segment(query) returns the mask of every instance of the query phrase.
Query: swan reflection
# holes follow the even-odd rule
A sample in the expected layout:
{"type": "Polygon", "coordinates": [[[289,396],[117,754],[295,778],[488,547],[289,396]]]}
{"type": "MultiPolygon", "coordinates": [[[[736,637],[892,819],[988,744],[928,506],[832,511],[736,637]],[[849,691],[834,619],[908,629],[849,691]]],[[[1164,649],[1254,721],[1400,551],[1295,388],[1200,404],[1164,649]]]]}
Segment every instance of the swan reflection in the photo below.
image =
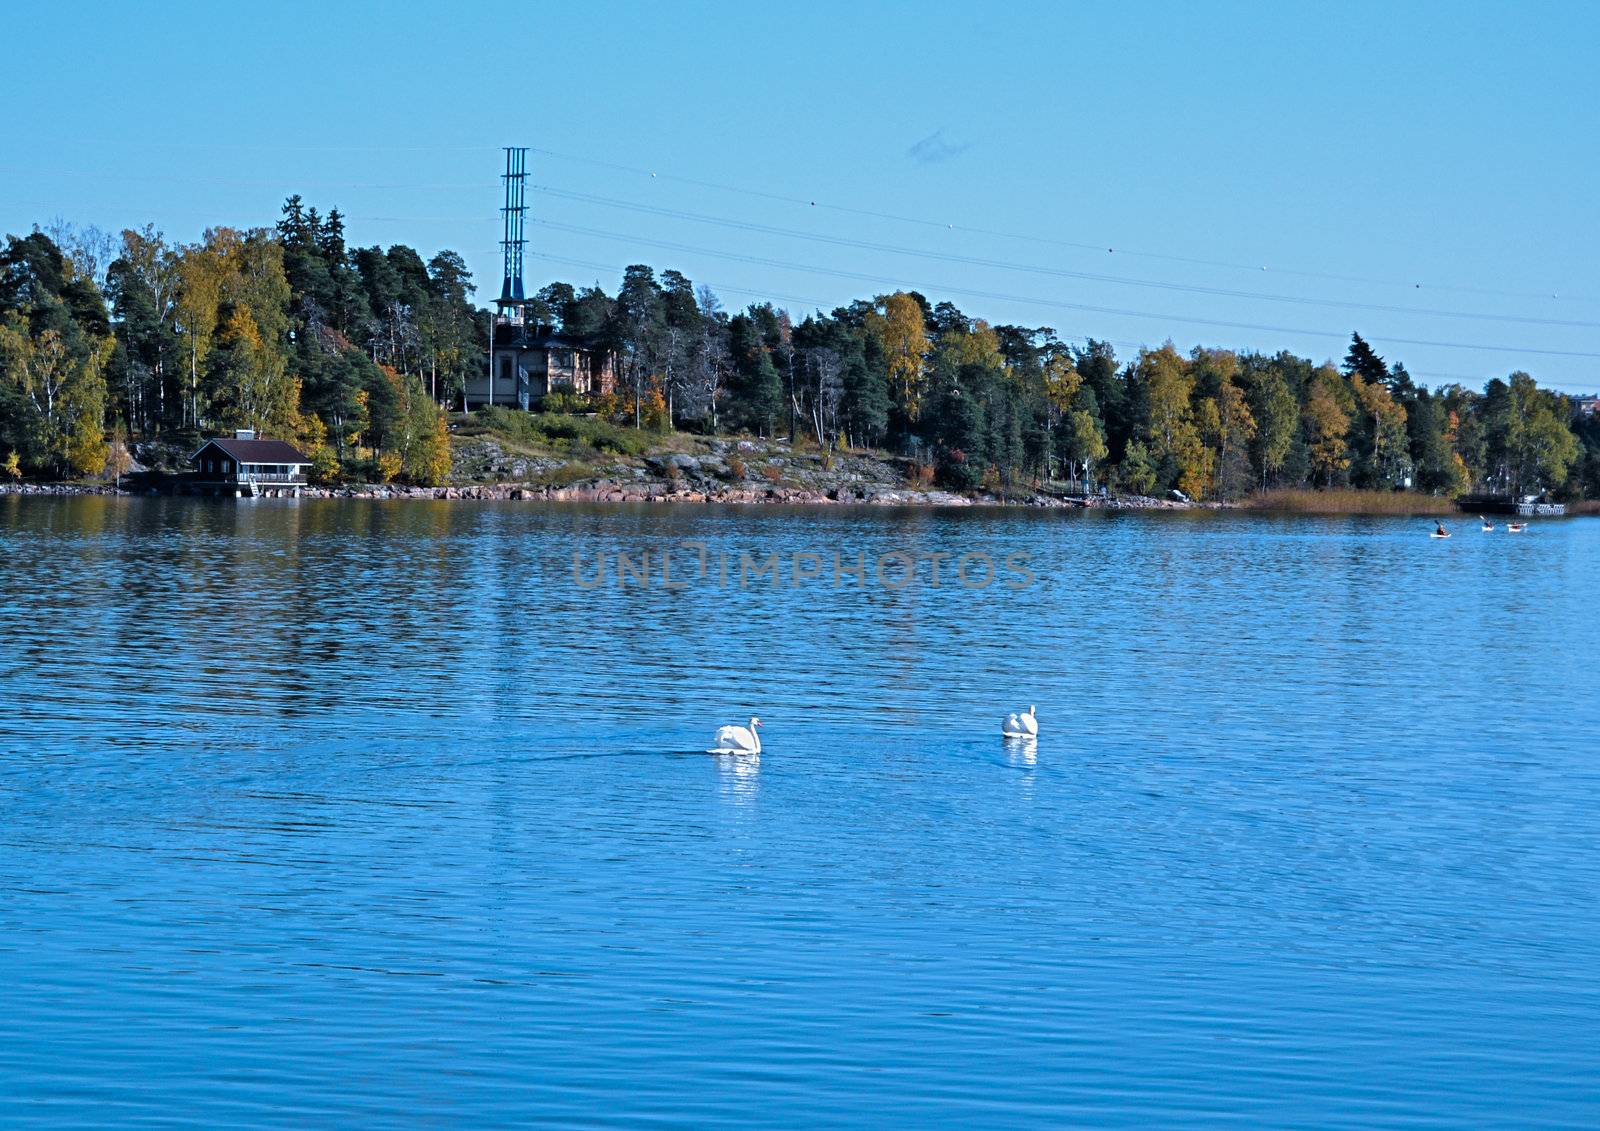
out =
{"type": "Polygon", "coordinates": [[[737,804],[744,804],[755,800],[759,783],[760,753],[748,753],[717,757],[722,794],[737,804]]]}
{"type": "Polygon", "coordinates": [[[1014,767],[1031,767],[1037,764],[1037,738],[1030,736],[1025,737],[1007,737],[1002,740],[1008,763],[1014,767]]]}

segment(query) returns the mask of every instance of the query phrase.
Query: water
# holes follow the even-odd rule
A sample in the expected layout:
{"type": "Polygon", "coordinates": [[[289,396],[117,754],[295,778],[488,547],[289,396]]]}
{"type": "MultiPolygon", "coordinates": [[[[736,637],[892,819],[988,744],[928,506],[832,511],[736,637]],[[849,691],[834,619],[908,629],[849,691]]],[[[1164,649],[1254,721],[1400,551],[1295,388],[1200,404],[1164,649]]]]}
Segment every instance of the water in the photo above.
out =
{"type": "Polygon", "coordinates": [[[1595,752],[1600,524],[1583,519],[1435,542],[1418,520],[447,504],[0,498],[0,1123],[39,1125],[947,1125],[1593,1126],[1600,1121],[1600,819],[1595,752]],[[575,585],[571,556],[659,551],[687,538],[719,550],[825,554],[826,578],[780,589],[696,579],[687,589],[575,585]],[[1031,587],[878,586],[870,562],[892,550],[1031,554],[1031,587]],[[713,729],[757,713],[766,725],[759,760],[704,755],[713,729]],[[1042,723],[1036,752],[1005,749],[1000,714],[1032,703],[1042,723]],[[833,552],[867,555],[868,585],[832,585],[833,552]]]}

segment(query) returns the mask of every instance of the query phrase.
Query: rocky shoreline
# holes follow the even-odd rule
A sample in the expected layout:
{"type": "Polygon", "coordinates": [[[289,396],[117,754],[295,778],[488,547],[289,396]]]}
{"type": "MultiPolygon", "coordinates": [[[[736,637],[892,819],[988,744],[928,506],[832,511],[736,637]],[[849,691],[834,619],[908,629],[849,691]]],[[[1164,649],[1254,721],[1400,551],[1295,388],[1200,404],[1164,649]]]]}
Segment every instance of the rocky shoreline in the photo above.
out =
{"type": "MultiPolygon", "coordinates": [[[[534,501],[604,503],[695,503],[749,505],[844,505],[950,507],[999,506],[1056,509],[1190,509],[1192,504],[1143,496],[1115,496],[1080,499],[1036,494],[1005,499],[989,494],[963,495],[945,491],[887,487],[876,485],[821,488],[785,486],[749,486],[689,487],[670,480],[630,480],[599,479],[559,486],[518,483],[494,483],[431,487],[379,484],[303,487],[300,498],[335,499],[451,501],[534,501]]],[[[71,497],[152,494],[108,485],[58,483],[0,483],[0,495],[71,497]]]]}
{"type": "Polygon", "coordinates": [[[18,482],[14,483],[0,483],[0,496],[12,495],[25,496],[101,496],[128,495],[139,493],[112,485],[77,484],[71,483],[47,483],[18,482]]]}
{"type": "MultiPolygon", "coordinates": [[[[1190,509],[1190,502],[1144,496],[1099,496],[1083,498],[1034,491],[1002,497],[990,492],[957,493],[921,484],[910,461],[877,453],[801,449],[785,441],[721,438],[695,440],[691,451],[658,451],[640,456],[519,452],[492,435],[453,438],[450,483],[434,487],[363,483],[301,487],[299,497],[317,499],[527,501],[603,503],[688,503],[754,505],[948,507],[999,506],[1050,509],[1190,509]]],[[[138,452],[146,460],[122,484],[0,482],[0,495],[78,496],[183,493],[186,482],[178,450],[148,444],[138,452]]]]}

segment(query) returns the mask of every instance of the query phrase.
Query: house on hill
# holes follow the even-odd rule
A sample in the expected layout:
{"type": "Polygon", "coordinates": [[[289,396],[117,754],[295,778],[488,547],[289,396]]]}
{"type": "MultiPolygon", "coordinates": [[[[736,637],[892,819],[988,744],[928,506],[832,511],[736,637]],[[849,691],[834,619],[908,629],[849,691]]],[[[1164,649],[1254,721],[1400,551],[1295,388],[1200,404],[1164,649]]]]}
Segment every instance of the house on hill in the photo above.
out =
{"type": "Polygon", "coordinates": [[[236,497],[297,496],[306,482],[311,460],[292,445],[280,440],[258,438],[253,430],[237,430],[231,438],[219,437],[208,440],[189,460],[195,469],[189,485],[195,492],[205,494],[231,494],[236,497]]]}
{"type": "Polygon", "coordinates": [[[466,409],[492,404],[526,410],[535,407],[548,393],[564,391],[587,396],[613,392],[615,385],[615,367],[611,352],[590,338],[558,333],[548,326],[522,322],[503,315],[495,319],[491,368],[467,379],[464,395],[466,409]]]}

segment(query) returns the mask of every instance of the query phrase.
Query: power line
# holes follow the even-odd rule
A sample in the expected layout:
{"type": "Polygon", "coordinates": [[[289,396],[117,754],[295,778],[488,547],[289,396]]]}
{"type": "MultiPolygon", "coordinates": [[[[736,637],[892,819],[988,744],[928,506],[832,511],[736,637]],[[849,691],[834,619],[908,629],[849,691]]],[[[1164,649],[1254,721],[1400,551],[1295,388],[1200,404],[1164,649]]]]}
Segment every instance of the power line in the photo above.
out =
{"type": "MultiPolygon", "coordinates": [[[[991,300],[1154,320],[1328,338],[1345,339],[1346,332],[1233,321],[1084,304],[939,284],[922,283],[891,277],[831,269],[770,258],[723,251],[557,222],[538,218],[535,223],[547,228],[598,238],[645,245],[690,254],[698,254],[787,270],[801,271],[880,285],[914,289],[925,292],[958,294],[991,300]]],[[[1385,337],[1386,341],[1396,344],[1545,356],[1600,359],[1600,353],[1444,341],[1385,337]]]]}
{"type": "MultiPolygon", "coordinates": [[[[1114,247],[1115,244],[1078,242],[1040,235],[1036,232],[1019,233],[830,203],[822,200],[689,177],[537,147],[533,151],[547,157],[693,186],[856,216],[951,231],[962,231],[994,237],[1085,251],[1252,272],[1271,271],[1278,274],[1351,283],[1422,289],[1422,281],[1405,282],[1322,271],[1286,268],[1114,247]]],[[[1535,298],[1567,301],[1594,302],[1591,298],[1544,292],[1517,291],[1448,284],[1428,283],[1427,289],[1503,297],[1535,298]]]]}
{"type": "Polygon", "coordinates": [[[1600,322],[1514,316],[1285,295],[1133,278],[1026,264],[947,252],[930,251],[724,218],[684,210],[644,204],[544,185],[533,186],[546,195],[705,224],[859,249],[1068,279],[1224,297],[1346,309],[1464,319],[1594,329],[1600,329],[1600,322]]]}
{"type": "Polygon", "coordinates": [[[291,174],[274,178],[252,179],[146,173],[111,173],[100,171],[54,169],[28,166],[0,166],[0,171],[15,174],[36,174],[85,180],[132,181],[187,184],[207,184],[232,187],[271,188],[280,192],[284,187],[358,189],[388,191],[406,190],[421,191],[478,191],[484,187],[481,181],[436,183],[308,180],[291,174]]]}

